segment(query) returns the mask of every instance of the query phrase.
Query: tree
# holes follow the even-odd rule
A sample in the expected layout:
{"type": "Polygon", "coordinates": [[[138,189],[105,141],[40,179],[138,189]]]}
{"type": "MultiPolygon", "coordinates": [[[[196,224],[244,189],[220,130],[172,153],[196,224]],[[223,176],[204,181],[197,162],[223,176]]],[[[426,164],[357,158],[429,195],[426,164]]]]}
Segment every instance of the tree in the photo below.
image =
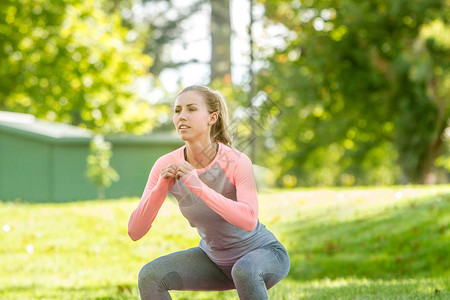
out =
{"type": "MultiPolygon", "coordinates": [[[[127,19],[129,26],[137,28],[142,38],[146,41],[143,52],[153,58],[154,62],[150,68],[150,72],[158,76],[165,68],[173,68],[175,69],[190,63],[196,63],[199,61],[193,60],[189,60],[179,59],[174,62],[168,54],[173,43],[180,40],[183,32],[183,23],[189,21],[195,13],[202,9],[203,5],[208,1],[200,0],[194,1],[187,6],[182,8],[178,6],[171,0],[142,0],[142,6],[146,12],[145,16],[139,20],[134,20],[132,15],[127,19]]],[[[125,0],[121,2],[130,2],[125,0]]]]}
{"type": "Polygon", "coordinates": [[[216,79],[220,79],[231,83],[231,63],[230,52],[231,34],[230,11],[230,1],[228,0],[223,1],[219,0],[211,0],[211,57],[210,66],[211,70],[210,81],[214,81],[216,79]]]}
{"type": "Polygon", "coordinates": [[[112,156],[112,143],[104,141],[104,137],[99,134],[94,137],[90,143],[90,153],[87,158],[87,168],[86,175],[89,180],[94,184],[97,189],[97,193],[98,199],[105,200],[105,189],[111,185],[113,181],[118,181],[120,178],[119,174],[110,166],[110,159],[112,156]]]}
{"type": "Polygon", "coordinates": [[[450,46],[444,36],[448,36],[449,9],[444,0],[400,1],[375,0],[369,1],[340,0],[328,1],[284,1],[266,0],[264,4],[269,22],[283,25],[292,33],[286,37],[286,46],[277,50],[269,57],[270,67],[259,72],[259,87],[269,93],[279,106],[285,108],[283,118],[273,133],[280,155],[277,162],[281,167],[279,172],[296,176],[301,184],[353,184],[409,182],[424,183],[432,171],[435,159],[442,152],[443,138],[450,112],[449,54],[450,46]],[[397,164],[401,170],[402,178],[396,174],[397,164]]]}
{"type": "Polygon", "coordinates": [[[147,132],[155,125],[157,116],[162,109],[139,100],[133,86],[137,77],[146,74],[152,62],[150,56],[141,53],[144,45],[142,40],[134,39],[130,31],[121,25],[121,16],[117,13],[106,14],[101,8],[104,1],[96,0],[84,1],[42,0],[38,1],[16,0],[7,0],[0,2],[0,85],[0,109],[29,113],[41,118],[68,123],[106,133],[130,131],[139,132],[147,132]]]}
{"type": "MultiPolygon", "coordinates": [[[[130,13],[126,13],[127,16],[125,24],[131,28],[135,28],[146,41],[146,46],[144,51],[155,60],[150,69],[153,74],[158,75],[165,69],[176,69],[192,63],[201,63],[196,59],[171,58],[168,54],[174,43],[188,44],[192,41],[182,39],[183,29],[187,23],[192,23],[195,14],[202,10],[205,6],[209,7],[210,15],[211,56],[210,65],[211,72],[210,79],[211,82],[215,79],[231,81],[231,69],[230,46],[231,33],[230,10],[230,1],[206,0],[196,0],[183,7],[171,0],[143,0],[139,7],[144,10],[143,17],[137,18],[130,13]]],[[[132,1],[126,0],[108,0],[109,4],[108,6],[117,11],[131,11],[127,6],[132,6],[132,1]]]]}

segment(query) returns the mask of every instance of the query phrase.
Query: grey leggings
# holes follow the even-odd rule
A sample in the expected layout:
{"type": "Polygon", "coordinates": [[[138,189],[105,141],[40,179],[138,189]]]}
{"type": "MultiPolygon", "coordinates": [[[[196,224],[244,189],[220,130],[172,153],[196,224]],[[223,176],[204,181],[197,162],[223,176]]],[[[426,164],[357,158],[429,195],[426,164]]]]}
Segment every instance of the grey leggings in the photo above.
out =
{"type": "Polygon", "coordinates": [[[196,247],[162,256],[146,264],[139,273],[138,285],[141,299],[172,299],[168,290],[191,290],[216,291],[236,289],[240,299],[269,299],[267,290],[286,277],[290,268],[290,260],[287,251],[278,240],[267,245],[254,250],[244,255],[233,266],[224,266],[216,265],[205,253],[200,247],[196,247]]]}

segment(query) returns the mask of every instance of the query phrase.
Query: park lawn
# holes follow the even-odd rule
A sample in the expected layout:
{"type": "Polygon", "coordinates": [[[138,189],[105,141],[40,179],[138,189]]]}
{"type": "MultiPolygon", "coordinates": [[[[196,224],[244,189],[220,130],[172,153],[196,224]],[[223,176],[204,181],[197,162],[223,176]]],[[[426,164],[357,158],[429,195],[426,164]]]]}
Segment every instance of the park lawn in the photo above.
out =
{"type": "MultiPolygon", "coordinates": [[[[259,192],[259,220],[268,227],[287,248],[291,259],[291,269],[287,278],[268,291],[271,299],[450,299],[450,261],[447,256],[450,248],[450,185],[440,186],[410,186],[375,188],[298,189],[294,190],[271,189],[259,192]]],[[[198,234],[181,215],[173,199],[169,197],[161,209],[149,233],[137,243],[127,237],[127,221],[140,199],[133,198],[99,201],[85,201],[68,203],[32,204],[0,202],[0,299],[138,299],[137,280],[138,272],[145,263],[162,255],[196,246],[199,240],[198,234]]],[[[238,299],[236,290],[220,292],[171,291],[172,299],[238,299]]]]}

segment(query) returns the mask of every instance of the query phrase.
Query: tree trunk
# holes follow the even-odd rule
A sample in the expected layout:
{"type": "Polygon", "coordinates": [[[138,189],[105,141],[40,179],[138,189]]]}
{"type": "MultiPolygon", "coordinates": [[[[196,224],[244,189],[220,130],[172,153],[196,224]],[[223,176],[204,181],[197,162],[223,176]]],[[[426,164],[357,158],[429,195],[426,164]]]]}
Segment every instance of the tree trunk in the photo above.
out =
{"type": "Polygon", "coordinates": [[[447,108],[446,102],[443,97],[438,97],[438,90],[439,82],[437,78],[433,77],[428,83],[428,88],[431,92],[430,98],[432,102],[436,105],[437,109],[437,113],[435,131],[432,139],[428,147],[428,156],[425,160],[420,171],[420,183],[425,184],[436,184],[437,180],[433,171],[435,170],[434,163],[436,159],[442,152],[444,144],[443,138],[445,130],[447,127],[447,121],[449,116],[446,114],[447,108]]]}
{"type": "Polygon", "coordinates": [[[231,69],[230,46],[231,33],[230,10],[230,0],[211,0],[211,21],[210,25],[211,33],[211,58],[210,67],[211,71],[210,80],[212,81],[218,78],[231,83],[231,69]]]}

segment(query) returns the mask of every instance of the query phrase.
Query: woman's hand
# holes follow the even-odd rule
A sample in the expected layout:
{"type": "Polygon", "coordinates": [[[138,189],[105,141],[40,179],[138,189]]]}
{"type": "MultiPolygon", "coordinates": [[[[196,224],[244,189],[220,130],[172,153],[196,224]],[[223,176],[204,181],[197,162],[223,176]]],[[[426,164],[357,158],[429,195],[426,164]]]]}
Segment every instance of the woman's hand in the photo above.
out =
{"type": "Polygon", "coordinates": [[[171,163],[171,164],[161,170],[161,174],[160,172],[161,177],[166,179],[169,178],[176,178],[176,176],[178,169],[178,164],[174,163],[171,163]]]}
{"type": "Polygon", "coordinates": [[[193,166],[186,161],[185,160],[182,164],[178,165],[178,169],[176,173],[176,179],[178,179],[182,177],[188,173],[195,169],[193,166]]]}

